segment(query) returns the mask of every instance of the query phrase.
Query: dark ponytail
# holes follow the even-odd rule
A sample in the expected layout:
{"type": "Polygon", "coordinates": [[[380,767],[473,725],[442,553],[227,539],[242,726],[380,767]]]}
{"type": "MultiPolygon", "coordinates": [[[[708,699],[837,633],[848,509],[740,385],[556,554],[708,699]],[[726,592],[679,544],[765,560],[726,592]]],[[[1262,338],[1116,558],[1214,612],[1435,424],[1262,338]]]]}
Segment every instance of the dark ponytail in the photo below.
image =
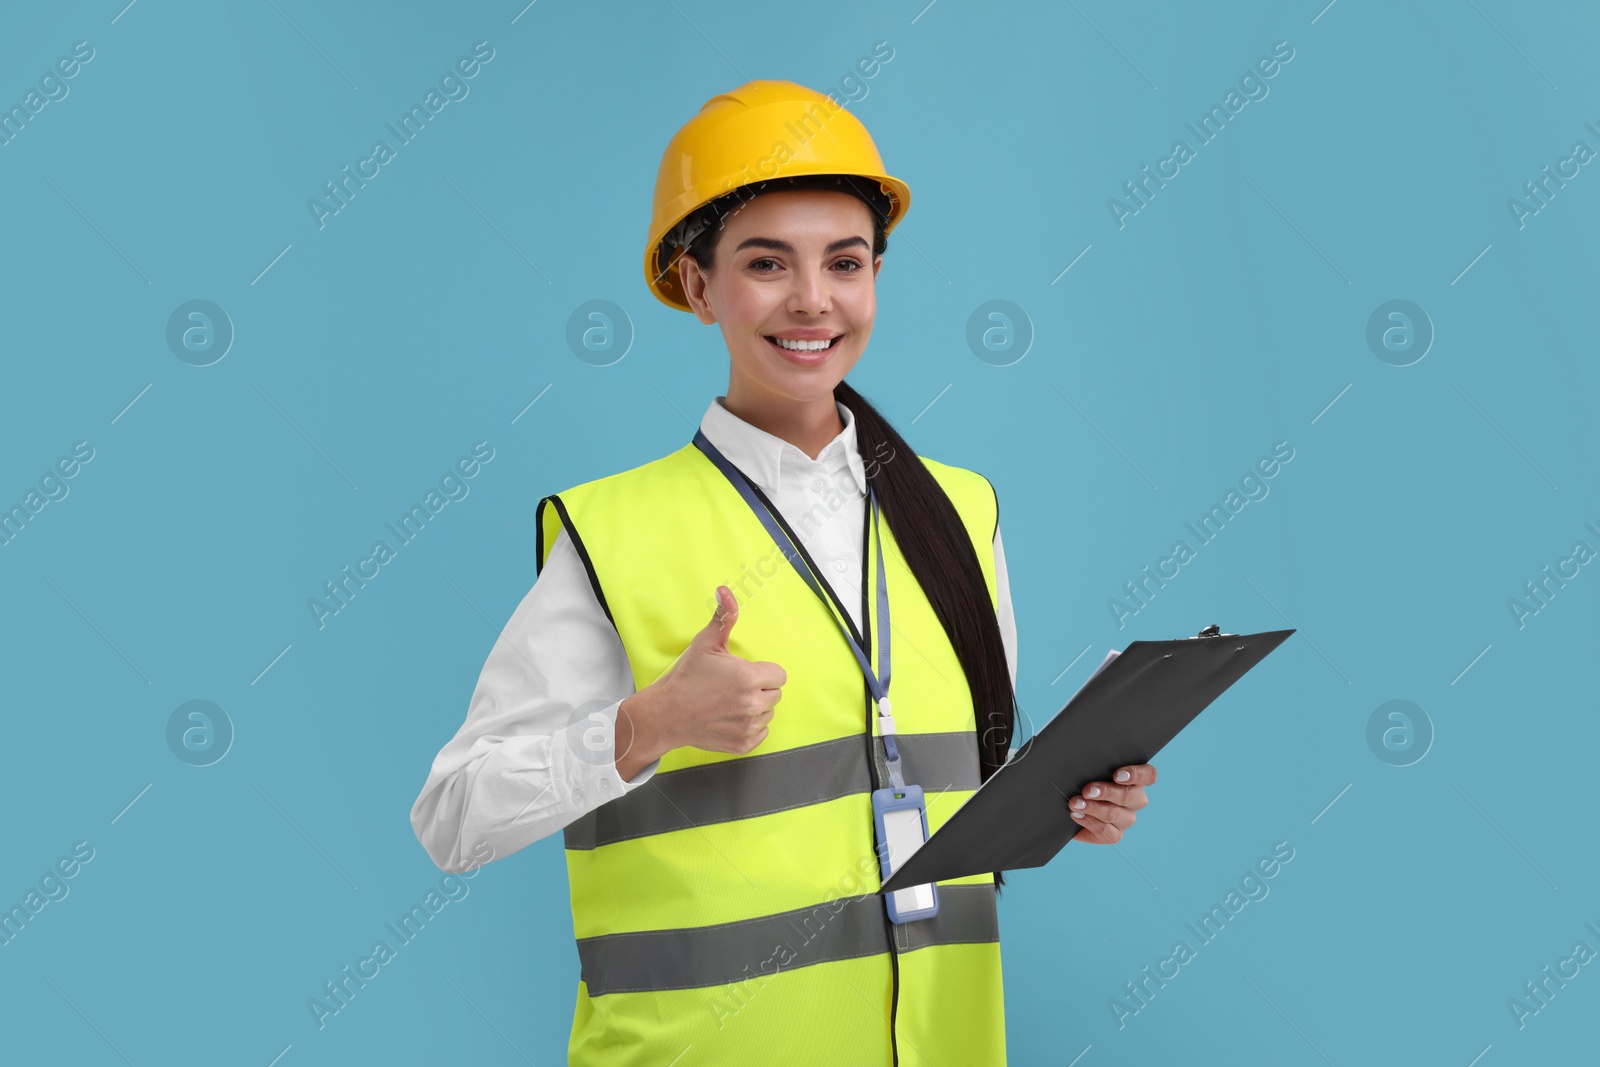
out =
{"type": "MultiPolygon", "coordinates": [[[[891,424],[859,393],[842,380],[834,390],[835,399],[849,408],[854,417],[857,444],[892,535],[947,634],[968,681],[973,702],[981,784],[1006,762],[1016,719],[1015,695],[999,625],[975,548],[957,511],[941,486],[891,424]]],[[[822,188],[852,193],[871,208],[874,228],[874,259],[886,250],[889,201],[874,182],[850,175],[810,175],[759,182],[724,194],[691,214],[663,240],[660,262],[671,263],[680,255],[692,255],[704,270],[711,271],[724,222],[743,203],[764,192],[798,188],[822,188]]],[[[1005,884],[1001,872],[994,872],[997,887],[1005,884]]]]}

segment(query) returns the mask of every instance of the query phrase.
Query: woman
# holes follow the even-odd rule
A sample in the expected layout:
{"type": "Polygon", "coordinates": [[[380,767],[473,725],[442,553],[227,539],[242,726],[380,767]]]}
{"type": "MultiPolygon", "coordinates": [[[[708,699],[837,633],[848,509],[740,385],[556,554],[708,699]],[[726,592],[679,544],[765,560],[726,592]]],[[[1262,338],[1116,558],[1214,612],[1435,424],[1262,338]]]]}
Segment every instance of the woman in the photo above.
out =
{"type": "MultiPolygon", "coordinates": [[[[981,474],[921,457],[844,378],[864,352],[875,320],[874,284],[889,233],[909,205],[909,189],[887,174],[865,128],[828,98],[790,82],[756,81],[711,100],[670,142],[659,170],[644,272],[658,299],[720,328],[730,357],[729,389],[710,403],[693,442],[651,462],[539,501],[539,577],[489,657],[460,732],[440,753],[411,814],[417,835],[441,869],[465,870],[469,854],[502,856],[562,828],[581,969],[569,1055],[572,1064],[1004,1064],[1004,1030],[994,873],[950,880],[891,909],[882,894],[874,798],[923,795],[931,833],[1007,758],[1014,722],[1015,638],[993,487],[981,474]]],[[[1070,799],[1082,841],[1113,844],[1144,806],[1155,768],[1138,764],[1070,799]]]]}

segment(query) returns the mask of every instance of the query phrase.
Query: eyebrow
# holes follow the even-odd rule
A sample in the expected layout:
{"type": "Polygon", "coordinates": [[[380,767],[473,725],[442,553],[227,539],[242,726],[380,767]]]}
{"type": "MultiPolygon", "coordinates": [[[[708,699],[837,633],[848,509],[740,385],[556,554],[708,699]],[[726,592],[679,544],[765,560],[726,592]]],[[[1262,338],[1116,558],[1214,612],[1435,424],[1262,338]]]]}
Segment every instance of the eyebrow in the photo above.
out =
{"type": "MultiPolygon", "coordinates": [[[[740,243],[735,250],[736,253],[748,247],[759,247],[792,255],[796,255],[796,248],[791,244],[782,240],[760,237],[751,237],[740,243]]],[[[824,250],[824,255],[829,255],[837,251],[857,245],[870,251],[868,243],[862,236],[853,236],[832,242],[824,250]]]]}

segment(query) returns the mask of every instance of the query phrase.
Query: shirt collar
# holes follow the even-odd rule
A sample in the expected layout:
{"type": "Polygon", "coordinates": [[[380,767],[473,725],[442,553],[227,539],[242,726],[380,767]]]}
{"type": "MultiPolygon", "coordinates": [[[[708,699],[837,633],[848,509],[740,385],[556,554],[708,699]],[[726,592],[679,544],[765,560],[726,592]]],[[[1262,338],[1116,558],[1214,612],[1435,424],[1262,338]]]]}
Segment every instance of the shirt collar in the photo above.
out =
{"type": "Polygon", "coordinates": [[[726,397],[719,395],[710,402],[700,424],[701,431],[718,450],[770,496],[776,497],[782,474],[812,471],[819,466],[823,466],[836,485],[840,471],[847,471],[859,497],[867,493],[866,476],[857,441],[853,412],[841,401],[835,401],[844,428],[813,460],[794,444],[758,428],[728,411],[721,403],[726,397]]]}

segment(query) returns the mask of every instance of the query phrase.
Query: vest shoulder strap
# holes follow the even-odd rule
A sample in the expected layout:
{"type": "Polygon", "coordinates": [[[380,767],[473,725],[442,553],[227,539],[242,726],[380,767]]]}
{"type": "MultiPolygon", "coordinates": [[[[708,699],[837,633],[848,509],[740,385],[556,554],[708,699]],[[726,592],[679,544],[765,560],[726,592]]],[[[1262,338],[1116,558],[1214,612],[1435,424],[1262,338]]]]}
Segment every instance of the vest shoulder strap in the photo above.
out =
{"type": "Polygon", "coordinates": [[[607,506],[625,504],[635,507],[648,506],[683,489],[690,472],[687,466],[699,452],[691,442],[669,454],[630,469],[585,482],[539,499],[536,513],[537,533],[537,567],[542,570],[558,532],[564,527],[579,549],[580,555],[587,557],[572,520],[590,507],[591,501],[598,500],[607,506]]]}
{"type": "MultiPolygon", "coordinates": [[[[972,522],[974,529],[983,530],[986,526],[988,533],[988,544],[992,544],[998,524],[998,497],[993,485],[986,476],[976,471],[920,456],[924,466],[935,476],[962,516],[972,522]]],[[[975,543],[975,548],[986,547],[975,543]]]]}

